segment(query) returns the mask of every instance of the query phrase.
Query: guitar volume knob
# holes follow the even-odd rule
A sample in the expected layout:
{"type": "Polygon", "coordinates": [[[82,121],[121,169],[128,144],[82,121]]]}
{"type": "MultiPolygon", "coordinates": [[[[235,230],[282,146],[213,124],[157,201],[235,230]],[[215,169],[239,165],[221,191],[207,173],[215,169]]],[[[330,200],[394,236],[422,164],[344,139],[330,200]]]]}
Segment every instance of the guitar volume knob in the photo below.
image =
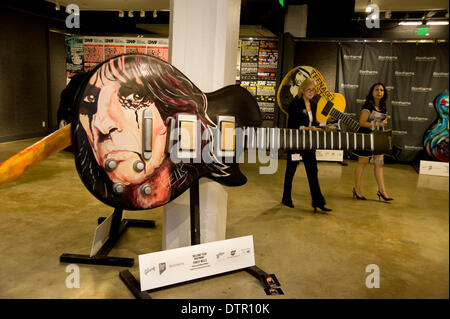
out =
{"type": "Polygon", "coordinates": [[[142,195],[146,196],[150,195],[152,191],[152,187],[150,185],[146,184],[141,187],[140,191],[142,195]]]}
{"type": "Polygon", "coordinates": [[[144,170],[145,166],[143,162],[141,161],[136,161],[133,163],[133,167],[136,172],[140,172],[144,170]]]}
{"type": "Polygon", "coordinates": [[[125,185],[124,184],[120,182],[117,182],[113,184],[113,189],[114,193],[118,194],[122,194],[123,193],[125,189],[125,185]]]}
{"type": "Polygon", "coordinates": [[[106,170],[111,171],[112,171],[117,167],[117,163],[116,161],[112,159],[108,159],[105,163],[105,166],[106,170]]]}

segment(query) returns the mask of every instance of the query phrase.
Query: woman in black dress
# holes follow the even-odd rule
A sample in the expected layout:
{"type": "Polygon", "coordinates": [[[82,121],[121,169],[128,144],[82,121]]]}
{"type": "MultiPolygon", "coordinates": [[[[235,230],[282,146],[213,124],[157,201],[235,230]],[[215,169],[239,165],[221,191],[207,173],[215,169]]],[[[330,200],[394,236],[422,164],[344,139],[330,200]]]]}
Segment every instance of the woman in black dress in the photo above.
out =
{"type": "MultiPolygon", "coordinates": [[[[314,82],[308,78],[303,81],[298,90],[297,95],[290,104],[288,110],[288,128],[310,130],[321,130],[315,116],[316,109],[316,105],[310,102],[314,96],[316,91],[314,82]]],[[[324,212],[332,210],[325,207],[326,202],[321,192],[318,179],[318,171],[315,150],[303,150],[298,152],[302,157],[307,175],[312,201],[312,206],[316,212],[318,207],[324,212]]],[[[292,190],[292,184],[296,169],[300,161],[292,160],[293,152],[288,152],[287,157],[287,163],[285,175],[282,203],[289,207],[294,208],[291,196],[292,190]]]]}
{"type": "MultiPolygon", "coordinates": [[[[387,125],[386,110],[386,105],[387,95],[385,87],[383,83],[374,83],[370,89],[365,102],[361,109],[360,122],[359,121],[360,126],[363,130],[372,131],[373,128],[380,125],[383,126],[387,125]]],[[[353,189],[353,197],[362,200],[367,200],[362,194],[360,188],[362,175],[365,168],[369,162],[371,154],[370,152],[358,151],[358,161],[355,170],[355,185],[353,189]]],[[[377,196],[382,198],[386,201],[390,201],[394,199],[389,197],[386,191],[384,182],[383,167],[384,160],[383,155],[374,155],[373,158],[375,176],[378,186],[377,196]]]]}

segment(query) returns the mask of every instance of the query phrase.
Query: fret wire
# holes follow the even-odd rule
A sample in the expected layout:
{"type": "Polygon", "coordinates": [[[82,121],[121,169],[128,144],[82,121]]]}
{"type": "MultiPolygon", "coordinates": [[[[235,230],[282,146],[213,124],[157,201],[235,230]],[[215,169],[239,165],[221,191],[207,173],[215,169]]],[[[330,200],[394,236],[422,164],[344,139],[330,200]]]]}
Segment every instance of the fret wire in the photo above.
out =
{"type": "Polygon", "coordinates": [[[374,136],[372,132],[370,135],[371,146],[371,150],[374,151],[374,136]]]}
{"type": "Polygon", "coordinates": [[[287,149],[286,142],[286,129],[283,129],[283,145],[284,149],[287,149]]]}
{"type": "Polygon", "coordinates": [[[341,137],[341,132],[339,132],[339,150],[343,149],[342,148],[341,137]]]}
{"type": "Polygon", "coordinates": [[[310,142],[309,149],[312,149],[312,132],[313,131],[309,130],[309,138],[310,142]]]}
{"type": "Polygon", "coordinates": [[[300,146],[299,143],[299,131],[300,130],[296,129],[296,149],[298,150],[300,146]]]}
{"type": "Polygon", "coordinates": [[[333,131],[331,131],[331,135],[330,133],[331,137],[331,140],[330,138],[331,144],[331,149],[334,149],[334,139],[333,141],[334,137],[333,131]]]}
{"type": "Polygon", "coordinates": [[[289,129],[289,149],[292,149],[293,148],[292,141],[292,129],[289,129]]]}
{"type": "Polygon", "coordinates": [[[347,150],[349,150],[349,134],[350,133],[346,132],[346,142],[347,150]]]}
{"type": "Polygon", "coordinates": [[[320,144],[319,131],[316,131],[316,143],[317,143],[316,148],[317,150],[320,146],[320,144]]]}
{"type": "Polygon", "coordinates": [[[357,136],[354,132],[354,148],[356,151],[357,147],[357,136]]]}
{"type": "Polygon", "coordinates": [[[363,132],[362,137],[362,148],[364,151],[365,147],[365,135],[363,132]]]}
{"type": "Polygon", "coordinates": [[[327,149],[326,144],[327,144],[326,141],[326,137],[327,135],[325,130],[324,133],[324,149],[327,149]]]}
{"type": "Polygon", "coordinates": [[[304,150],[305,148],[306,139],[305,141],[306,138],[305,135],[305,130],[302,130],[302,139],[303,145],[302,149],[304,150]]]}

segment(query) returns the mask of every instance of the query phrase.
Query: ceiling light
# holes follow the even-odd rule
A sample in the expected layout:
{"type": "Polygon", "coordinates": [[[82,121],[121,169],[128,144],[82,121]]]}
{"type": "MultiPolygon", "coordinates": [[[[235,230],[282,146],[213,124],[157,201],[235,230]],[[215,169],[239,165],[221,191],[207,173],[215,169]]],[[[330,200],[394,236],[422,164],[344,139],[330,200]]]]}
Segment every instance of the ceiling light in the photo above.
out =
{"type": "Polygon", "coordinates": [[[124,11],[123,10],[119,10],[118,16],[122,18],[124,17],[124,11]]]}
{"type": "Polygon", "coordinates": [[[59,11],[60,10],[60,6],[59,2],[56,2],[55,5],[55,10],[59,11]]]}
{"type": "Polygon", "coordinates": [[[134,14],[132,10],[129,10],[128,13],[128,17],[130,18],[134,17],[134,14]]]}
{"type": "Polygon", "coordinates": [[[140,17],[143,18],[145,17],[145,11],[144,10],[140,10],[140,17]]]}
{"type": "Polygon", "coordinates": [[[157,18],[157,10],[154,10],[153,13],[153,18],[157,18]]]}
{"type": "Polygon", "coordinates": [[[385,17],[386,19],[390,19],[392,16],[392,12],[389,10],[385,12],[385,17]]]}
{"type": "Polygon", "coordinates": [[[447,21],[427,21],[426,25],[447,25],[450,23],[447,21]]]}
{"type": "Polygon", "coordinates": [[[409,26],[413,26],[422,25],[422,22],[420,21],[403,21],[399,22],[399,25],[409,26]]]}

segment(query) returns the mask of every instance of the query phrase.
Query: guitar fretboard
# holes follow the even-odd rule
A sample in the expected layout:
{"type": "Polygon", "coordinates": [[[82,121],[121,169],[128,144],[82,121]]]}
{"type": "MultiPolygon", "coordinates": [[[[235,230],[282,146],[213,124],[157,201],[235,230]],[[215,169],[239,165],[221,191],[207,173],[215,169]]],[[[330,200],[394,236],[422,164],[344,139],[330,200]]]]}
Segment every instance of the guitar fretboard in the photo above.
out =
{"type": "Polygon", "coordinates": [[[347,128],[353,132],[357,132],[360,127],[359,123],[350,117],[337,110],[333,108],[330,113],[331,116],[336,119],[340,120],[345,124],[347,128]]]}
{"type": "Polygon", "coordinates": [[[247,149],[256,149],[254,148],[269,150],[273,149],[296,150],[314,150],[318,149],[341,150],[367,150],[374,151],[375,147],[375,143],[373,134],[356,133],[348,132],[324,131],[318,131],[294,129],[276,128],[256,128],[248,127],[240,132],[236,132],[236,140],[237,146],[243,146],[247,149]]]}

